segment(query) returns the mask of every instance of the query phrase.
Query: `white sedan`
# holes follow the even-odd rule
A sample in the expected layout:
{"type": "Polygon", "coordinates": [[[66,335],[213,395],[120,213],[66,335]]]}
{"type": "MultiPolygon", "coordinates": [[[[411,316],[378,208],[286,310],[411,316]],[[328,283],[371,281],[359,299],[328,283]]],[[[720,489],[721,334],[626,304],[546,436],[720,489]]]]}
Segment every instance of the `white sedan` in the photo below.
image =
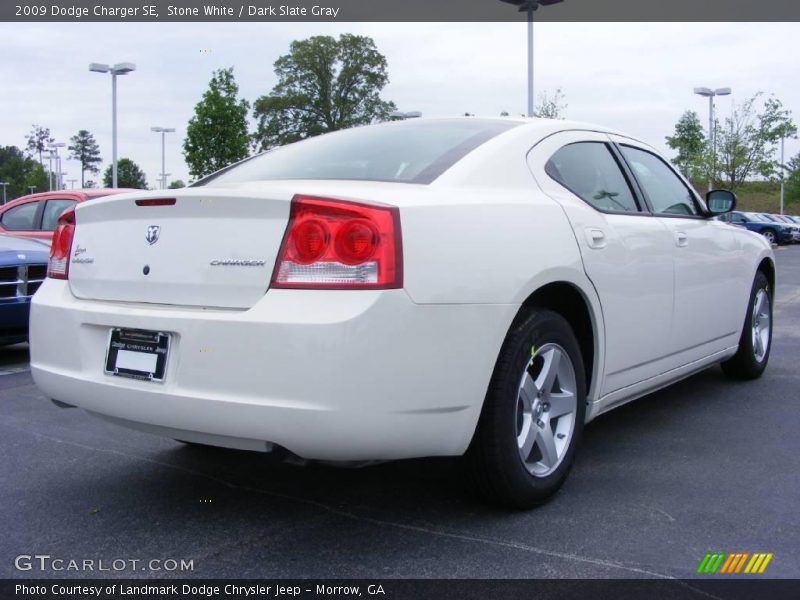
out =
{"type": "Polygon", "coordinates": [[[602,413],[718,363],[733,378],[756,378],[765,370],[770,352],[775,265],[771,247],[762,237],[711,218],[735,208],[734,194],[716,190],[704,199],[649,145],[603,128],[564,121],[466,118],[410,121],[357,128],[313,138],[245,160],[182,190],[133,193],[85,202],[60,218],[51,253],[48,278],[32,301],[31,370],[37,386],[61,405],[77,406],[111,422],[188,442],[266,452],[277,451],[325,461],[356,461],[467,455],[482,490],[494,500],[520,508],[539,504],[559,488],[572,465],[585,423],[602,413]]]}

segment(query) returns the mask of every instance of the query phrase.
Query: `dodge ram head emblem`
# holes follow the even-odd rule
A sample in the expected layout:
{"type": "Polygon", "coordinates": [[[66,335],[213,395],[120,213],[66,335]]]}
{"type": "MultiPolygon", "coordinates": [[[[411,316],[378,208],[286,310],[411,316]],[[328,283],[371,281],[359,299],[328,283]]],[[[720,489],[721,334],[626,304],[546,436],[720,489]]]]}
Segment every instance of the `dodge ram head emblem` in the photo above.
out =
{"type": "Polygon", "coordinates": [[[156,225],[152,225],[148,227],[146,239],[150,245],[154,244],[158,241],[160,233],[160,226],[156,225]]]}

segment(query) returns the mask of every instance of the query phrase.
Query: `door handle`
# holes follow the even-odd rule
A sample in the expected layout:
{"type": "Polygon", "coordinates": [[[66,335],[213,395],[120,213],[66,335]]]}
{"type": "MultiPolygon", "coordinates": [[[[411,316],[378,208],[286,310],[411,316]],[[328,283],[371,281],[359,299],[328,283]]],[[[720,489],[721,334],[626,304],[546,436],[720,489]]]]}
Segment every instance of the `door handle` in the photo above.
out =
{"type": "Polygon", "coordinates": [[[606,241],[604,232],[602,230],[594,228],[587,228],[585,231],[588,244],[590,248],[597,249],[603,249],[606,245],[606,241]]]}
{"type": "Polygon", "coordinates": [[[677,231],[675,234],[675,238],[676,246],[680,247],[684,247],[688,246],[688,237],[685,232],[677,231]]]}

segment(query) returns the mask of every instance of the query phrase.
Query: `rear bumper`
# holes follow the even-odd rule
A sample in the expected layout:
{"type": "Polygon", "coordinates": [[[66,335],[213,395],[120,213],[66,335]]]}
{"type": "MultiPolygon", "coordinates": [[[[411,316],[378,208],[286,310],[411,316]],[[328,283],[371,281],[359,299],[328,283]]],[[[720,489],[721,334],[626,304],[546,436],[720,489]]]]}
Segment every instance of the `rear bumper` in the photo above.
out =
{"type": "Polygon", "coordinates": [[[31,320],[31,371],[37,385],[48,396],[126,425],[191,441],[252,449],[266,449],[265,442],[277,444],[305,458],[329,460],[362,460],[462,454],[470,442],[503,337],[516,308],[511,305],[416,305],[403,290],[342,292],[271,290],[249,311],[229,311],[76,300],[66,282],[47,280],[33,300],[31,320]],[[168,331],[173,335],[164,383],[153,383],[113,377],[102,372],[109,331],[113,326],[168,331]]]}

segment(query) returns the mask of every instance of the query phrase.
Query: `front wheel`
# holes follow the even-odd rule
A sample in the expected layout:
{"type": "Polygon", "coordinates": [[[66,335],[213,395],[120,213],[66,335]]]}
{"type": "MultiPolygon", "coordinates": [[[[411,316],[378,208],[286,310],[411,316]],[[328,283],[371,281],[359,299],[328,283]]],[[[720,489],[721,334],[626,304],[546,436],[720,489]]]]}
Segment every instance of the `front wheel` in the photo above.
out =
{"type": "Polygon", "coordinates": [[[763,231],[762,235],[763,235],[770,244],[771,245],[775,245],[777,240],[777,239],[776,235],[774,231],[768,229],[768,230],[763,231]]]}
{"type": "Polygon", "coordinates": [[[585,416],[586,388],[584,368],[578,343],[569,323],[557,313],[547,310],[534,310],[517,322],[506,338],[495,368],[475,435],[468,452],[468,458],[480,491],[489,501],[517,508],[530,508],[544,502],[560,488],[570,471],[576,450],[581,438],[585,416]]]}
{"type": "Polygon", "coordinates": [[[737,352],[733,357],[721,364],[724,373],[729,377],[735,379],[755,379],[761,376],[767,365],[771,349],[772,331],[772,309],[773,293],[770,287],[768,279],[763,272],[759,271],[754,280],[747,312],[737,352]]]}

